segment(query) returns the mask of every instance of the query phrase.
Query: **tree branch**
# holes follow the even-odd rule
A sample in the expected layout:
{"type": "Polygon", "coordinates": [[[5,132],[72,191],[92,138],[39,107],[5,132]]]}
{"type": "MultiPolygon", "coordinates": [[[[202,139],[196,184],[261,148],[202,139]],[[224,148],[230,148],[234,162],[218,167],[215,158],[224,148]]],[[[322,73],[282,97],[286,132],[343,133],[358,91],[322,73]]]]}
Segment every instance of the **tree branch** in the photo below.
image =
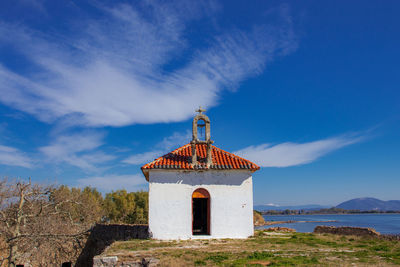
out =
{"type": "Polygon", "coordinates": [[[57,238],[64,237],[71,238],[78,237],[91,232],[91,229],[75,234],[24,234],[14,237],[7,239],[7,242],[10,242],[17,239],[24,238],[38,238],[42,237],[57,238]]]}

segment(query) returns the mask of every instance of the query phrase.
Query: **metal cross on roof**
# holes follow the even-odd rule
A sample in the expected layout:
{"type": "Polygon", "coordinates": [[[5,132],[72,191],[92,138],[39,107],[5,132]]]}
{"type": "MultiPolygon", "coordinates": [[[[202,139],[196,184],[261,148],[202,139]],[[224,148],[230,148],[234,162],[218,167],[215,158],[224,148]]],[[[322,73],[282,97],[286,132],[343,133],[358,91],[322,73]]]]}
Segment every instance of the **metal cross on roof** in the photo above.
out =
{"type": "Polygon", "coordinates": [[[201,114],[207,110],[202,109],[200,105],[198,110],[195,111],[198,112],[200,114],[201,114]]]}

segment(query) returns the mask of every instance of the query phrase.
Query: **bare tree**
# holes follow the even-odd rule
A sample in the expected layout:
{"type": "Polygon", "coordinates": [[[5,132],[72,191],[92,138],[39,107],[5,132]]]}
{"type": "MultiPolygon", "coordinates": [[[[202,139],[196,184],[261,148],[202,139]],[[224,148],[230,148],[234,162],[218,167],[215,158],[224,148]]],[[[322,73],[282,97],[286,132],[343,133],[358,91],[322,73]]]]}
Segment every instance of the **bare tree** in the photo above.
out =
{"type": "Polygon", "coordinates": [[[68,254],[71,249],[75,246],[82,246],[82,236],[85,235],[92,225],[101,218],[101,206],[92,191],[88,190],[70,189],[64,186],[58,187],[46,185],[32,184],[31,181],[8,181],[4,179],[0,181],[0,232],[8,250],[0,266],[7,264],[12,267],[19,262],[23,262],[27,259],[37,261],[46,261],[42,263],[46,265],[62,254],[68,254]]]}

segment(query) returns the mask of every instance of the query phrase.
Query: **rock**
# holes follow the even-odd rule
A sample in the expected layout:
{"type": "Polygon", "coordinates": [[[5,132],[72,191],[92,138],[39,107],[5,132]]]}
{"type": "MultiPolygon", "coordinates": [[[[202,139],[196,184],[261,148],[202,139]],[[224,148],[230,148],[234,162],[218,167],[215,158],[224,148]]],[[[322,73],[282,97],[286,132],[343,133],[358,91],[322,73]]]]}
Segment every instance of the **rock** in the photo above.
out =
{"type": "Polygon", "coordinates": [[[286,232],[296,232],[296,230],[291,228],[283,227],[269,227],[271,228],[267,228],[266,231],[271,231],[286,232]]]}
{"type": "Polygon", "coordinates": [[[325,233],[341,235],[351,235],[360,236],[379,237],[380,233],[376,231],[376,230],[372,228],[354,227],[344,227],[324,226],[318,226],[314,228],[314,233],[325,233]]]}
{"type": "Polygon", "coordinates": [[[143,258],[140,260],[126,262],[126,261],[119,262],[117,256],[102,256],[100,255],[93,258],[93,267],[146,267],[156,267],[159,262],[159,260],[155,258],[143,258]]]}
{"type": "Polygon", "coordinates": [[[118,261],[118,257],[116,256],[108,256],[110,257],[102,256],[97,256],[99,257],[94,257],[93,262],[93,267],[109,267],[116,266],[116,265],[118,261]]]}
{"type": "Polygon", "coordinates": [[[266,224],[266,223],[263,217],[259,212],[255,211],[253,211],[253,216],[254,226],[262,226],[266,224]]]}

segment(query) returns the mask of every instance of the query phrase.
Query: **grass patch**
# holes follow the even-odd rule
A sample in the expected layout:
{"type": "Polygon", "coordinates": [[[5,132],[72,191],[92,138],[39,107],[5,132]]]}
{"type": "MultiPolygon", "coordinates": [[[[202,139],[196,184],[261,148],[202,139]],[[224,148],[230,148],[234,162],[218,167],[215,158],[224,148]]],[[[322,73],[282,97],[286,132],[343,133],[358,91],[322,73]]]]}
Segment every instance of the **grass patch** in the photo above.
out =
{"type": "Polygon", "coordinates": [[[206,262],[202,260],[195,260],[194,264],[197,266],[201,266],[206,265],[206,262]]]}
{"type": "Polygon", "coordinates": [[[174,242],[151,240],[134,240],[122,242],[116,242],[106,251],[106,255],[118,255],[119,259],[127,261],[136,259],[140,261],[142,257],[154,257],[160,260],[160,266],[255,266],[267,263],[271,266],[337,266],[366,265],[383,266],[400,264],[400,242],[352,236],[342,236],[327,234],[297,233],[287,233],[280,235],[268,232],[256,231],[254,236],[248,239],[199,240],[178,241],[174,242]],[[129,255],[125,260],[123,254],[129,255]]]}
{"type": "Polygon", "coordinates": [[[218,254],[207,256],[208,257],[204,258],[204,260],[210,261],[214,263],[221,263],[225,260],[229,259],[229,256],[225,254],[218,253],[218,254]]]}
{"type": "Polygon", "coordinates": [[[371,249],[375,251],[382,251],[386,252],[390,250],[388,246],[385,244],[378,244],[380,245],[373,246],[371,249]]]}
{"type": "Polygon", "coordinates": [[[233,262],[231,266],[253,266],[259,262],[269,262],[268,266],[308,266],[318,264],[320,263],[317,257],[299,256],[288,256],[290,257],[279,255],[275,255],[274,253],[262,251],[260,252],[256,251],[249,255],[245,258],[238,259],[233,262]]]}
{"type": "Polygon", "coordinates": [[[264,252],[266,251],[259,252],[258,251],[254,252],[251,256],[250,254],[247,258],[251,260],[257,260],[255,259],[260,260],[268,259],[275,256],[274,255],[274,254],[270,252],[264,252]]]}

